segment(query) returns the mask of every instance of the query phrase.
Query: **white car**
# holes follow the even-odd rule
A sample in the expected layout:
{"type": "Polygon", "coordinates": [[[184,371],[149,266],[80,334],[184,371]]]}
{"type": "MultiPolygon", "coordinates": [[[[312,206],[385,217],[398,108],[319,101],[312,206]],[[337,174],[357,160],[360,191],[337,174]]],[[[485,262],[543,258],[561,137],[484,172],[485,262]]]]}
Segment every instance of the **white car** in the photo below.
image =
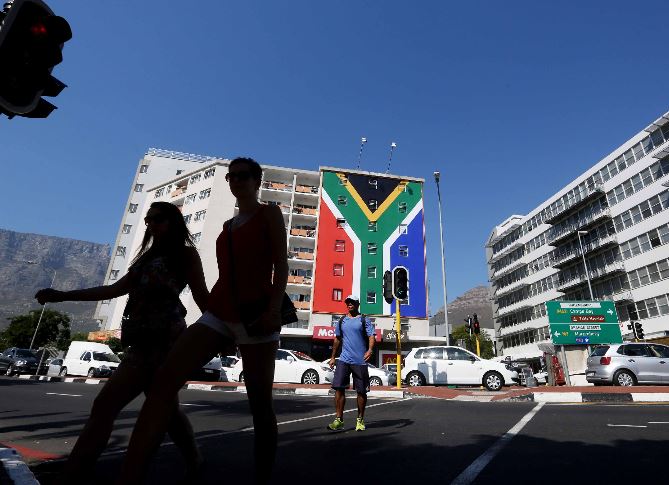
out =
{"type": "MultiPolygon", "coordinates": [[[[301,352],[292,350],[278,349],[276,356],[275,365],[274,382],[281,383],[321,384],[332,382],[333,372],[328,366],[316,361],[309,356],[301,352]]],[[[230,380],[235,380],[240,382],[244,381],[243,363],[240,359],[232,368],[230,374],[230,380]]]]}
{"type": "Polygon", "coordinates": [[[460,347],[448,346],[432,346],[412,349],[406,357],[405,364],[402,368],[402,380],[410,386],[433,385],[483,385],[490,391],[498,391],[504,386],[518,381],[518,373],[508,368],[505,364],[480,358],[474,354],[460,347]]]}
{"type": "Polygon", "coordinates": [[[240,357],[234,356],[224,356],[220,358],[221,363],[220,374],[220,381],[229,382],[236,380],[232,378],[233,373],[233,369],[236,363],[241,361],[240,357]]]}
{"type": "MultiPolygon", "coordinates": [[[[372,364],[368,363],[368,373],[370,382],[370,386],[390,386],[396,384],[396,374],[388,371],[383,368],[378,368],[372,364]]],[[[329,367],[329,359],[322,362],[326,367],[329,367]]],[[[335,367],[339,360],[337,357],[335,367]]]]}

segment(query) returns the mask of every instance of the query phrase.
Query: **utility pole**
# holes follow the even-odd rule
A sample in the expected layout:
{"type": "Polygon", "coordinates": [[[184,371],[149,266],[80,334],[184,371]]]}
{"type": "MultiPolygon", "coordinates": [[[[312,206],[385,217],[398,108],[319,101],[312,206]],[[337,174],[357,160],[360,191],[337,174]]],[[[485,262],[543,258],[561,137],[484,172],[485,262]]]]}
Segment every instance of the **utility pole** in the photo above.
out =
{"type": "Polygon", "coordinates": [[[444,310],[444,316],[446,331],[446,345],[450,345],[450,334],[447,310],[447,288],[446,281],[445,258],[444,246],[443,229],[442,207],[440,189],[440,172],[435,170],[434,177],[437,188],[439,213],[440,231],[442,274],[443,288],[444,310]]]}

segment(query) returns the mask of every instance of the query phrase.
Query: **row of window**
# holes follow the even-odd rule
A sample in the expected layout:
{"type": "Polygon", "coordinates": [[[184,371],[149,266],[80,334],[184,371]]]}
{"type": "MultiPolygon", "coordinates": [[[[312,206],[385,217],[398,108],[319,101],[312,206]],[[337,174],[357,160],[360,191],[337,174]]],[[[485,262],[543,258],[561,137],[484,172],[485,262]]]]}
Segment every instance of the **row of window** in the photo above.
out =
{"type": "Polygon", "coordinates": [[[655,163],[622,183],[607,193],[607,199],[610,206],[614,205],[636,193],[663,177],[669,173],[669,157],[655,163]]]}
{"type": "Polygon", "coordinates": [[[625,242],[620,245],[620,249],[623,259],[628,259],[637,255],[643,253],[660,246],[669,243],[669,224],[664,224],[646,233],[640,235],[625,242]]]}
{"type": "Polygon", "coordinates": [[[637,269],[628,273],[630,287],[633,289],[669,278],[669,259],[664,259],[659,261],[637,269]]]}
{"type": "Polygon", "coordinates": [[[550,340],[550,327],[547,326],[536,329],[531,329],[506,336],[502,338],[502,344],[504,349],[515,347],[532,343],[550,340]]]}
{"type": "Polygon", "coordinates": [[[522,323],[540,318],[546,315],[546,309],[545,304],[542,303],[529,308],[500,317],[497,320],[502,328],[522,323]]]}
{"type": "MultiPolygon", "coordinates": [[[[378,200],[374,199],[370,199],[367,201],[367,205],[371,211],[376,211],[378,208],[378,200]]],[[[337,199],[337,205],[344,206],[348,206],[348,196],[344,195],[339,195],[337,199]]],[[[397,205],[399,213],[407,213],[407,202],[398,202],[397,205]]]]}
{"type": "Polygon", "coordinates": [[[669,208],[669,191],[664,192],[644,201],[640,204],[616,216],[614,220],[616,231],[620,232],[660,212],[669,208]]]}
{"type": "Polygon", "coordinates": [[[513,231],[493,246],[493,254],[499,252],[519,238],[537,228],[547,219],[561,212],[590,194],[595,187],[607,181],[664,143],[669,139],[669,124],[665,124],[661,129],[655,130],[634,146],[602,168],[576,187],[544,209],[539,213],[527,221],[519,228],[513,231]]]}
{"type": "Polygon", "coordinates": [[[636,309],[636,316],[630,315],[633,319],[641,319],[652,318],[661,315],[665,315],[669,314],[669,294],[664,294],[659,296],[636,302],[635,301],[636,309]]]}
{"type": "Polygon", "coordinates": [[[554,226],[548,231],[548,241],[553,240],[566,233],[574,231],[588,222],[599,216],[602,212],[607,210],[608,206],[604,197],[603,197],[593,202],[554,226]]]}
{"type": "MultiPolygon", "coordinates": [[[[342,302],[344,297],[343,289],[339,288],[333,288],[332,293],[332,301],[342,302]]],[[[367,290],[366,295],[366,300],[365,300],[367,304],[377,304],[377,292],[373,290],[367,290]]],[[[407,295],[406,299],[399,302],[403,305],[409,305],[410,299],[410,295],[407,295]]]]}
{"type": "MultiPolygon", "coordinates": [[[[335,252],[346,252],[346,240],[335,240],[334,247],[335,252]]],[[[376,255],[378,250],[378,244],[374,242],[368,242],[367,245],[367,253],[370,255],[376,255]]],[[[409,256],[409,245],[399,245],[398,248],[400,256],[405,257],[409,256]]]]}

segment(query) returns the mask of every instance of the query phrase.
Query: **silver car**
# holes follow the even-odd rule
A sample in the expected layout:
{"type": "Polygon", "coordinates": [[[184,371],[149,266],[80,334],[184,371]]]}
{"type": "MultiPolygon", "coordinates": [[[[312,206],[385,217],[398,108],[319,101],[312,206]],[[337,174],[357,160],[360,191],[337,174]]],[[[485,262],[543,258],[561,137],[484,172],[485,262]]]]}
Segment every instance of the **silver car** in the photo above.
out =
{"type": "Polygon", "coordinates": [[[640,384],[669,384],[669,347],[661,344],[643,343],[623,343],[625,344],[605,345],[595,348],[587,360],[586,377],[587,381],[596,385],[602,385],[611,384],[619,386],[632,386],[640,384]]]}

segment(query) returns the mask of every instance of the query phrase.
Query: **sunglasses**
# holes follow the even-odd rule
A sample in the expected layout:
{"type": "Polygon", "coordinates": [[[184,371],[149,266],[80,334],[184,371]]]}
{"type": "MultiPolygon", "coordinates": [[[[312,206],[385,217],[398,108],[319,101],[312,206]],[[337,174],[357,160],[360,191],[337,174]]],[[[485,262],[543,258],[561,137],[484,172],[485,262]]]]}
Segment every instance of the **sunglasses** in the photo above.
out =
{"type": "Polygon", "coordinates": [[[225,175],[225,179],[227,182],[234,181],[244,182],[249,180],[252,176],[250,171],[242,171],[238,172],[230,172],[225,175]]]}
{"type": "Polygon", "coordinates": [[[167,217],[161,214],[157,214],[152,216],[149,215],[145,216],[144,220],[146,225],[147,225],[152,222],[158,224],[159,224],[163,223],[167,221],[167,217]]]}

